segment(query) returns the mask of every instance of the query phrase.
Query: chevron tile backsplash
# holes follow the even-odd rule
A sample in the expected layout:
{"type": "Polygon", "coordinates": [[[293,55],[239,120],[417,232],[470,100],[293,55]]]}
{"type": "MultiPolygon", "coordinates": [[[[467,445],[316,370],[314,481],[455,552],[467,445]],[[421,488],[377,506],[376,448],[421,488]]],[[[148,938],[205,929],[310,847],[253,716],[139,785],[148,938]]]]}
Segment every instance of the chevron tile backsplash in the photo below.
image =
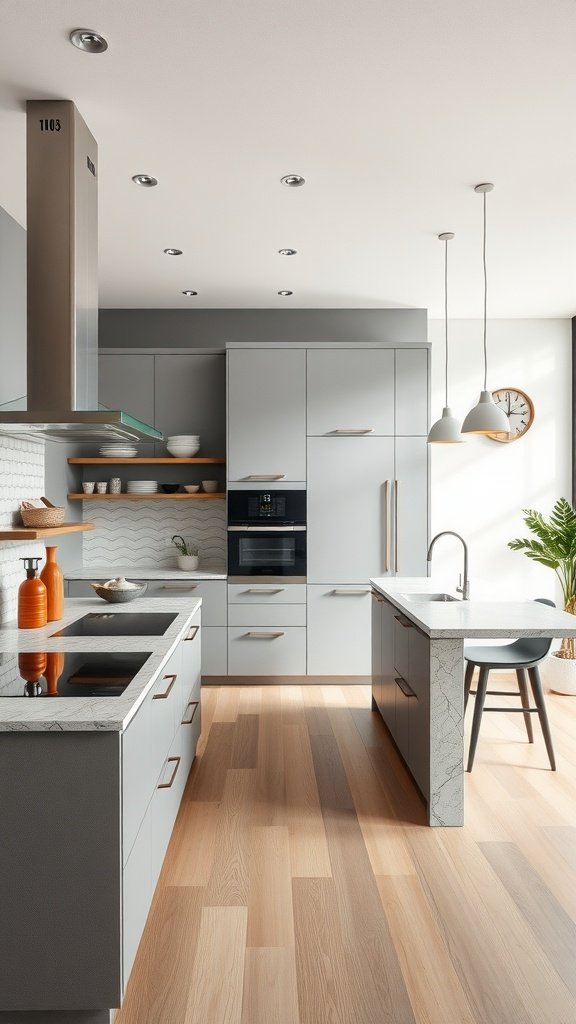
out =
{"type": "Polygon", "coordinates": [[[83,562],[85,566],[100,566],[117,564],[139,567],[175,568],[175,547],[164,543],[177,533],[198,543],[200,555],[199,569],[213,569],[223,571],[226,563],[226,533],[225,502],[220,499],[197,502],[166,501],[123,501],[86,503],[83,512],[85,520],[94,523],[96,530],[83,534],[83,562]]]}
{"type": "MultiPolygon", "coordinates": [[[[9,528],[22,525],[19,510],[21,500],[28,498],[39,498],[44,492],[44,441],[27,441],[6,437],[0,440],[0,527],[9,528]]],[[[0,542],[0,623],[15,620],[17,613],[17,596],[18,588],[24,576],[21,558],[31,556],[45,557],[45,547],[43,543],[35,541],[22,543],[0,542]]]]}

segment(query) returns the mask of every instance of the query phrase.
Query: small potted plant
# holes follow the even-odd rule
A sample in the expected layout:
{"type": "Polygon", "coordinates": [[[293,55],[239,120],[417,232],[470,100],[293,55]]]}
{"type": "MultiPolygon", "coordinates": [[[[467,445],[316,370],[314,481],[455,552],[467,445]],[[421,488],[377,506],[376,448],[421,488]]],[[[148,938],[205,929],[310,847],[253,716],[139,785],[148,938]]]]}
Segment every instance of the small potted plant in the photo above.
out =
{"type": "MultiPolygon", "coordinates": [[[[562,588],[564,608],[569,614],[576,614],[576,511],[564,497],[556,501],[549,519],[536,510],[524,510],[524,522],[535,537],[529,538],[518,538],[508,543],[510,549],[522,551],[531,559],[554,570],[562,588]]],[[[576,695],[576,639],[564,638],[561,642],[561,647],[547,658],[544,668],[545,681],[554,692],[576,695]]]]}
{"type": "Polygon", "coordinates": [[[178,568],[182,570],[194,570],[198,568],[199,560],[199,551],[198,547],[194,542],[179,535],[174,535],[171,539],[178,551],[177,560],[178,568]]]}

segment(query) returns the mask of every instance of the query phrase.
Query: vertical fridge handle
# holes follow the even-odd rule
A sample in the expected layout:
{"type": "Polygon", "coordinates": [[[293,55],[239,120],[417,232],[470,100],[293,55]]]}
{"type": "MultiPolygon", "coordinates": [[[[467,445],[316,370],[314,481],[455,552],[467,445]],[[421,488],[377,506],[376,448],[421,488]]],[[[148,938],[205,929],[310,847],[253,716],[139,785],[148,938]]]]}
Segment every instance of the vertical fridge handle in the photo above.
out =
{"type": "Polygon", "coordinates": [[[398,514],[399,482],[399,480],[394,480],[394,570],[397,575],[399,570],[398,557],[398,539],[399,535],[398,514]]]}
{"type": "Polygon", "coordinates": [[[384,517],[385,521],[384,526],[384,570],[387,574],[390,570],[390,537],[391,517],[390,494],[390,480],[384,480],[384,517]]]}

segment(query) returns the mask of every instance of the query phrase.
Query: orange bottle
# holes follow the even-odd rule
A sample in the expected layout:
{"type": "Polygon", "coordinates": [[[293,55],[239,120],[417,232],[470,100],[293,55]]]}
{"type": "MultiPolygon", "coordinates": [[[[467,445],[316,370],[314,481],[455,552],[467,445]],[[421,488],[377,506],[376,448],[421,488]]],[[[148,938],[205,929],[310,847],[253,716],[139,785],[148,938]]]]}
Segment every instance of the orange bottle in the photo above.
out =
{"type": "Polygon", "coordinates": [[[47,621],[60,620],[63,616],[64,606],[64,591],[63,574],[56,560],[57,546],[46,546],[46,562],[40,574],[40,579],[45,585],[47,592],[47,621]]]}
{"type": "Polygon", "coordinates": [[[45,584],[37,577],[38,565],[41,559],[36,557],[21,558],[24,563],[27,579],[20,585],[18,593],[18,628],[37,628],[47,624],[47,594],[45,584]]]}

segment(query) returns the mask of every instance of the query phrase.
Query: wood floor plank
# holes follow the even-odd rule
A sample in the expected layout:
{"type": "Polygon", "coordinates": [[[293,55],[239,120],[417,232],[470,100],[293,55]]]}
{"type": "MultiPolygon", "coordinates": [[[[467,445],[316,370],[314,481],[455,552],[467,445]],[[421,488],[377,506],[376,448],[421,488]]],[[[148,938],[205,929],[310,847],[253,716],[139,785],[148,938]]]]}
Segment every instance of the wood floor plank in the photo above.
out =
{"type": "Polygon", "coordinates": [[[543,830],[549,840],[558,850],[564,859],[568,868],[572,875],[576,877],[576,827],[570,826],[548,826],[543,830]]]}
{"type": "Polygon", "coordinates": [[[213,721],[216,722],[235,722],[238,714],[240,695],[240,688],[236,686],[230,686],[228,687],[219,687],[217,691],[217,698],[213,721]]]}
{"type": "Polygon", "coordinates": [[[162,882],[168,886],[206,886],[212,874],[216,844],[217,826],[220,814],[220,804],[215,802],[182,801],[163,869],[162,882]]]}
{"type": "Polygon", "coordinates": [[[357,1024],[356,1010],[348,983],[347,957],[342,938],[334,881],[327,878],[295,878],[293,882],[293,897],[300,1024],[357,1024]]]}
{"type": "Polygon", "coordinates": [[[194,963],[190,979],[185,1024],[241,1024],[243,983],[246,940],[247,912],[246,907],[235,906],[217,907],[208,906],[202,910],[200,927],[194,963]]]}
{"type": "Polygon", "coordinates": [[[294,940],[290,855],[288,829],[283,826],[264,826],[251,829],[249,856],[250,860],[250,878],[248,902],[248,920],[247,943],[249,947],[277,947],[294,948],[294,940]]]}
{"type": "Polygon", "coordinates": [[[223,793],[230,761],[235,727],[234,723],[226,723],[214,722],[210,730],[210,738],[206,745],[203,755],[194,763],[185,792],[185,798],[208,802],[221,800],[223,793]]]}
{"type": "Polygon", "coordinates": [[[287,815],[289,834],[291,871],[292,877],[330,877],[332,872],[316,781],[307,725],[302,724],[287,724],[283,725],[287,815]]]}
{"type": "Polygon", "coordinates": [[[215,852],[210,877],[205,889],[205,906],[247,906],[249,881],[249,845],[256,786],[256,769],[230,769],[227,774],[215,839],[215,852]]]}
{"type": "Polygon", "coordinates": [[[238,714],[233,741],[230,764],[230,768],[257,768],[257,763],[259,721],[258,714],[238,714]]]}
{"type": "Polygon", "coordinates": [[[298,1005],[295,953],[294,949],[277,948],[260,948],[246,949],[242,1014],[241,1020],[242,1024],[300,1024],[298,1005]]]}
{"type": "Polygon", "coordinates": [[[277,686],[263,687],[262,704],[258,737],[257,770],[257,789],[254,813],[254,825],[286,825],[286,786],[284,765],[283,732],[279,690],[277,686]]]}

